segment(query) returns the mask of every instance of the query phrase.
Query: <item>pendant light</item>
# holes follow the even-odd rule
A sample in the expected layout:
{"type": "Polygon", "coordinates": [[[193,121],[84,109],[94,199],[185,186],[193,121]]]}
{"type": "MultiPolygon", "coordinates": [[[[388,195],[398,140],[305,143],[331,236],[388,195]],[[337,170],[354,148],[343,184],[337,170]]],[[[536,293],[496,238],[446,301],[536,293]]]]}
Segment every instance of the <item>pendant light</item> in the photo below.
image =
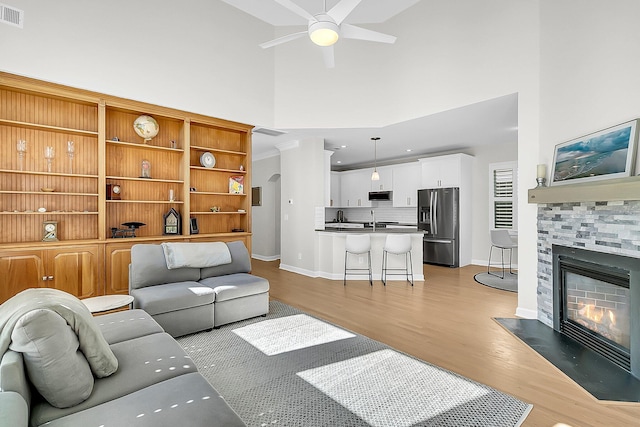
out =
{"type": "Polygon", "coordinates": [[[377,141],[380,140],[380,137],[372,137],[371,140],[374,141],[374,170],[371,176],[371,181],[377,181],[381,179],[377,170],[377,141]]]}

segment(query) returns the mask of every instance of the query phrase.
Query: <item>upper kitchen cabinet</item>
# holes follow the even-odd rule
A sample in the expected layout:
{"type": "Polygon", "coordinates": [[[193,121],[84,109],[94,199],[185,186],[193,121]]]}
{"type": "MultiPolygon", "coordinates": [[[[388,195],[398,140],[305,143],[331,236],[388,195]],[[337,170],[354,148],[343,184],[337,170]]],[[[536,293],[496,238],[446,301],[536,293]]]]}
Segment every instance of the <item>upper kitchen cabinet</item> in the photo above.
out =
{"type": "Polygon", "coordinates": [[[328,207],[337,206],[341,206],[341,172],[330,172],[330,198],[329,202],[328,207]]]}
{"type": "Polygon", "coordinates": [[[471,175],[472,171],[472,157],[467,154],[456,154],[427,158],[419,160],[421,165],[421,188],[434,188],[461,187],[471,175]]]}
{"type": "Polygon", "coordinates": [[[370,171],[369,175],[370,187],[370,191],[376,192],[379,191],[391,191],[393,182],[393,171],[394,167],[390,166],[386,166],[382,167],[377,167],[380,179],[376,181],[371,180],[371,173],[374,171],[371,169],[367,169],[370,171]]]}
{"type": "Polygon", "coordinates": [[[420,187],[421,183],[421,175],[422,167],[419,162],[415,162],[393,166],[393,207],[417,207],[417,191],[420,187]]]}
{"type": "Polygon", "coordinates": [[[371,188],[371,174],[374,169],[362,169],[350,171],[342,172],[341,179],[341,207],[370,207],[371,203],[368,198],[368,194],[371,188]]]}

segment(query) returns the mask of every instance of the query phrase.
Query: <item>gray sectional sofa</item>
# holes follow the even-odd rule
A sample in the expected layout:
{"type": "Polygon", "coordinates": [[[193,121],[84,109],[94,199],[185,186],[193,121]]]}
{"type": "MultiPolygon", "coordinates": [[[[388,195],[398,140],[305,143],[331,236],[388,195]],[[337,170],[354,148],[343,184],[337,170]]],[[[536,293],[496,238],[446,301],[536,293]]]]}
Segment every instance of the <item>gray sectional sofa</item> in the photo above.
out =
{"type": "Polygon", "coordinates": [[[269,282],[265,279],[251,274],[251,261],[247,248],[241,240],[226,243],[218,242],[203,243],[149,244],[135,244],[131,250],[131,261],[129,275],[129,292],[135,299],[132,307],[145,310],[173,337],[210,329],[232,322],[268,314],[269,307],[269,282]]]}
{"type": "Polygon", "coordinates": [[[51,427],[121,426],[156,427],[183,425],[191,427],[230,426],[245,426],[242,421],[198,371],[186,352],[152,317],[142,310],[123,311],[94,318],[78,299],[62,292],[51,289],[30,289],[15,296],[20,304],[4,303],[0,308],[0,427],[46,426],[51,427]],[[50,302],[58,297],[63,301],[50,302]],[[26,310],[23,305],[34,305],[26,310]]]}

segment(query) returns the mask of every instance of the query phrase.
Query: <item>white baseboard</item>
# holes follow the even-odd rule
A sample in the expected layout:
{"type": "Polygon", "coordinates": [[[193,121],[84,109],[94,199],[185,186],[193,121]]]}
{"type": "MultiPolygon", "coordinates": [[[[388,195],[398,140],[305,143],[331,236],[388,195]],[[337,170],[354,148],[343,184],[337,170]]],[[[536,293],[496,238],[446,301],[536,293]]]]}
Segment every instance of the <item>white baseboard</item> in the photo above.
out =
{"type": "Polygon", "coordinates": [[[281,263],[280,262],[279,268],[284,270],[287,271],[295,273],[314,278],[320,277],[317,272],[285,264],[281,263]]]}
{"type": "Polygon", "coordinates": [[[516,311],[515,315],[521,318],[530,319],[537,319],[537,314],[538,314],[536,310],[532,310],[519,307],[516,310],[516,311]]]}
{"type": "MultiPolygon", "coordinates": [[[[325,272],[312,271],[280,263],[280,269],[314,278],[322,278],[330,280],[343,280],[343,274],[332,274],[325,272]]],[[[368,275],[364,274],[362,275],[349,275],[346,280],[361,280],[366,281],[369,279],[368,275]]],[[[388,276],[388,281],[405,281],[405,278],[401,276],[388,276]]],[[[414,281],[424,281],[424,274],[420,274],[414,273],[414,281]]],[[[373,274],[373,280],[377,281],[381,280],[381,274],[373,274]]]]}
{"type": "Polygon", "coordinates": [[[257,254],[252,254],[251,257],[258,260],[270,262],[271,261],[275,261],[279,259],[280,259],[280,255],[269,256],[265,256],[257,254]]]}
{"type": "MultiPolygon", "coordinates": [[[[482,260],[472,259],[471,264],[480,266],[484,266],[486,268],[488,261],[486,260],[482,260]]],[[[494,268],[500,268],[500,266],[501,266],[499,262],[496,264],[494,259],[494,263],[491,266],[494,268]]],[[[512,269],[516,270],[518,269],[518,265],[516,264],[512,264],[512,269]]],[[[507,266],[508,268],[508,263],[507,266]]]]}

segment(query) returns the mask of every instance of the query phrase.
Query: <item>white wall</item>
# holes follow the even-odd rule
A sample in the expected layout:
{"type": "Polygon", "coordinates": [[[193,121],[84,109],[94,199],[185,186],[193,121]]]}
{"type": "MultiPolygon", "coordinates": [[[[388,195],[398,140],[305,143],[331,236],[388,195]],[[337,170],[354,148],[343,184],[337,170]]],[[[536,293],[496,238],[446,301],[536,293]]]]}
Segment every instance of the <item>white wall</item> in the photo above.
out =
{"type": "Polygon", "coordinates": [[[269,123],[273,122],[274,78],[273,55],[257,46],[256,40],[269,39],[273,34],[272,27],[220,1],[187,0],[169,3],[151,0],[87,2],[75,0],[44,1],[28,0],[11,0],[4,3],[25,11],[24,30],[0,23],[0,70],[108,94],[247,123],[269,123]]]}
{"type": "MultiPolygon", "coordinates": [[[[472,263],[480,265],[486,265],[489,256],[490,242],[490,236],[489,231],[492,227],[490,220],[490,185],[489,164],[494,163],[512,161],[517,161],[518,155],[518,147],[515,141],[513,143],[497,144],[479,147],[464,151],[474,157],[474,165],[472,183],[472,204],[473,208],[472,221],[472,263]]],[[[517,251],[514,251],[513,263],[517,264],[518,256],[517,251]]]]}
{"type": "Polygon", "coordinates": [[[281,190],[280,155],[252,162],[252,187],[262,187],[262,206],[252,206],[252,257],[264,260],[274,260],[280,258],[280,235],[281,190]]]}
{"type": "Polygon", "coordinates": [[[282,240],[281,251],[281,268],[313,276],[316,270],[315,241],[316,237],[315,226],[315,207],[324,207],[325,196],[324,185],[325,164],[324,139],[313,138],[278,146],[281,152],[281,236],[282,240]]]}

